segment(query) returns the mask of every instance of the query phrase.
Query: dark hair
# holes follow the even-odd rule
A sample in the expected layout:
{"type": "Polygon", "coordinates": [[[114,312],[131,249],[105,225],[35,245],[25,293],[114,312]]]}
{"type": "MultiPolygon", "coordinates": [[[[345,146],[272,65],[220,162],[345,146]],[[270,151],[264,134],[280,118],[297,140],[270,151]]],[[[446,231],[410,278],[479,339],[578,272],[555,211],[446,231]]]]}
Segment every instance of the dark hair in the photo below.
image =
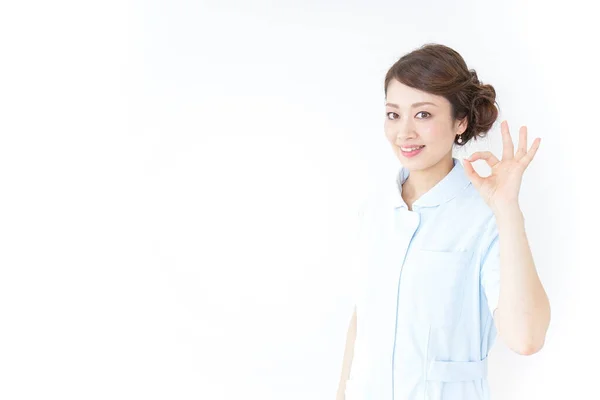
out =
{"type": "Polygon", "coordinates": [[[440,95],[444,97],[451,103],[453,120],[461,119],[467,116],[467,128],[462,134],[462,143],[458,143],[458,135],[453,143],[460,146],[464,145],[472,138],[485,137],[498,117],[498,113],[495,90],[492,85],[480,83],[475,70],[467,68],[465,61],[459,53],[451,48],[441,44],[428,43],[401,57],[388,71],[385,77],[384,91],[386,96],[390,80],[395,79],[408,86],[436,95],[440,95]]]}

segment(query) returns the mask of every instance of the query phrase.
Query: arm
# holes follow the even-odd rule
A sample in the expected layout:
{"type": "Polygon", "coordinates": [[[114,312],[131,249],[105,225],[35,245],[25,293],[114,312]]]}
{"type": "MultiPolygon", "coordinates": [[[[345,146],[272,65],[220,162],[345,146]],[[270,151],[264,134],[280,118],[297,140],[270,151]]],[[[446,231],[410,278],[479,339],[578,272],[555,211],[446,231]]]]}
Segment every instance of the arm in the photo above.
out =
{"type": "Polygon", "coordinates": [[[498,229],[500,249],[500,290],[497,310],[494,315],[499,334],[509,347],[520,354],[529,355],[536,353],[543,347],[545,337],[550,321],[550,306],[548,298],[537,274],[535,266],[525,231],[523,215],[517,203],[494,211],[498,229]]]}
{"type": "Polygon", "coordinates": [[[501,124],[503,149],[501,161],[489,151],[477,152],[465,159],[465,171],[473,184],[493,211],[496,218],[498,233],[500,260],[500,285],[497,306],[494,317],[499,334],[509,347],[520,354],[529,355],[538,352],[543,346],[550,319],[550,307],[548,298],[538,277],[525,232],[523,216],[518,203],[519,192],[524,172],[533,159],[540,145],[541,138],[536,138],[528,151],[527,146],[527,126],[520,126],[518,147],[516,154],[506,119],[501,124]],[[471,163],[477,160],[485,160],[492,170],[492,174],[484,178],[477,173],[471,163]]]}
{"type": "Polygon", "coordinates": [[[355,307],[351,318],[347,332],[345,349],[344,354],[340,379],[338,386],[338,392],[337,390],[336,400],[344,400],[345,398],[346,381],[348,380],[353,359],[354,353],[354,344],[356,336],[357,318],[356,309],[355,307]]]}

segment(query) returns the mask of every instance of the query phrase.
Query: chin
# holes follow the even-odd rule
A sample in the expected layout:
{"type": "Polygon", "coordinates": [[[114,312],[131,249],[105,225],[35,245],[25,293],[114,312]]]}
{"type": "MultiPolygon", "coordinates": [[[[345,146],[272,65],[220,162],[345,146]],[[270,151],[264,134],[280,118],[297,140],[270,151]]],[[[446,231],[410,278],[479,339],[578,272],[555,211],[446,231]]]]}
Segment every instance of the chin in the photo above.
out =
{"type": "Polygon", "coordinates": [[[402,165],[411,170],[421,170],[429,168],[433,164],[426,154],[420,154],[414,157],[408,157],[404,156],[399,148],[397,148],[397,157],[402,165]]]}

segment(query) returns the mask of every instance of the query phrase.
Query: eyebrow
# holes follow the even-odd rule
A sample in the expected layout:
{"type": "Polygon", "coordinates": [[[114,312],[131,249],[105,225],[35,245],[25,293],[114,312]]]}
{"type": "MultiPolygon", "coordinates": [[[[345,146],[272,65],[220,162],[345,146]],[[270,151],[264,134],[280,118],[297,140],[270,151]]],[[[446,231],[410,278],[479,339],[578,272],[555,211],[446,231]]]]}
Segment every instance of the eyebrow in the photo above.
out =
{"type": "MultiPolygon", "coordinates": [[[[429,102],[419,102],[412,104],[411,108],[412,107],[413,108],[425,105],[430,105],[438,107],[437,106],[437,105],[433,103],[429,102]]],[[[398,108],[400,107],[396,104],[392,103],[386,103],[386,106],[389,106],[394,108],[398,108]]]]}

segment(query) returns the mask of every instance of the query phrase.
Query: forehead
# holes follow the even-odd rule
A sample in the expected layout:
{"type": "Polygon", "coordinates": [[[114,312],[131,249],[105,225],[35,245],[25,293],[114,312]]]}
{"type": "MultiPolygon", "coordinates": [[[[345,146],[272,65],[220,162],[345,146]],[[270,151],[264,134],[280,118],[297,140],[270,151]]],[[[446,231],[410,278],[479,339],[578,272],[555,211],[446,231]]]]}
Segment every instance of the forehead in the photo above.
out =
{"type": "Polygon", "coordinates": [[[412,104],[420,102],[431,102],[441,107],[445,107],[449,105],[449,102],[442,96],[432,94],[406,85],[393,78],[389,84],[387,90],[386,103],[392,103],[397,105],[402,108],[410,108],[412,104]]]}

